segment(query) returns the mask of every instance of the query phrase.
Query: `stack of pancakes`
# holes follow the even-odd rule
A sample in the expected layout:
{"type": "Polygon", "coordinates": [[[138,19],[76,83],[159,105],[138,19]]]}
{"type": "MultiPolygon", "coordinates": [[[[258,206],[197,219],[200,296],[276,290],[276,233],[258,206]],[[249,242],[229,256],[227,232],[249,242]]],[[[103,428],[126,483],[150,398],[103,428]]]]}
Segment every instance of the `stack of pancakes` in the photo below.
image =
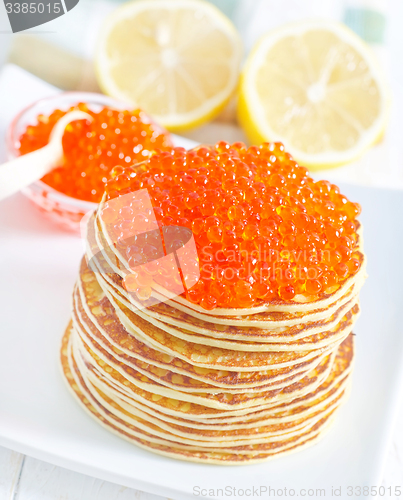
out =
{"type": "Polygon", "coordinates": [[[121,285],[126,264],[115,245],[110,243],[97,214],[88,223],[87,254],[82,263],[73,296],[73,316],[63,338],[61,357],[65,378],[78,399],[95,418],[109,429],[139,446],[163,455],[191,461],[224,464],[254,463],[303,448],[316,442],[326,431],[349,392],[354,354],[353,326],[359,314],[358,294],[365,278],[365,256],[361,253],[361,270],[331,294],[309,302],[274,302],[250,309],[218,309],[207,311],[179,296],[144,307],[121,285]]]}

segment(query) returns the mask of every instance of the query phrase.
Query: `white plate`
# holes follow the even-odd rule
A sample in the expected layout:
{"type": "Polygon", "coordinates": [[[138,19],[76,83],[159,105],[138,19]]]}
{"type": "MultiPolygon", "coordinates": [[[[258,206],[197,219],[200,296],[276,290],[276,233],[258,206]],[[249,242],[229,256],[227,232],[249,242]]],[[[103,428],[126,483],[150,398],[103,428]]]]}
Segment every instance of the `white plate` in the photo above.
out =
{"type": "Polygon", "coordinates": [[[145,491],[176,498],[194,498],[194,488],[208,489],[206,497],[223,497],[217,489],[236,488],[237,496],[242,496],[240,490],[267,488],[262,497],[268,497],[268,488],[295,490],[295,496],[302,496],[301,488],[324,489],[327,493],[320,498],[332,498],[332,487],[341,487],[341,498],[349,498],[347,487],[377,486],[381,480],[382,466],[391,433],[403,368],[403,332],[399,321],[403,304],[403,270],[402,263],[403,233],[400,216],[403,212],[403,195],[399,192],[344,186],[343,193],[362,204],[369,278],[362,291],[362,315],[356,328],[357,357],[352,394],[332,429],[322,441],[310,449],[262,464],[242,467],[207,466],[173,460],[144,451],[110,433],[99,425],[82,410],[63,385],[58,363],[59,341],[69,318],[70,298],[83,248],[77,237],[60,231],[44,219],[23,196],[17,195],[0,203],[0,301],[1,307],[0,346],[0,444],[43,460],[84,473],[145,491]]]}

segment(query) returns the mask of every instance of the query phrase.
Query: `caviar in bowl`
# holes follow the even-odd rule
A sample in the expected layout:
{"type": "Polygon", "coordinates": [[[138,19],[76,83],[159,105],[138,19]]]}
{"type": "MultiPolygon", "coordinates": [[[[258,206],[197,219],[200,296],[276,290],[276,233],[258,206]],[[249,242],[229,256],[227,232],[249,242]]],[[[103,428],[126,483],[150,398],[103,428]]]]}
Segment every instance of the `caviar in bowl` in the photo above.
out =
{"type": "Polygon", "coordinates": [[[84,120],[73,122],[67,127],[63,139],[64,158],[62,164],[58,165],[43,178],[24,189],[23,193],[50,219],[67,229],[78,231],[81,219],[86,212],[95,208],[102,197],[105,185],[110,176],[111,169],[119,165],[128,165],[144,160],[156,150],[169,150],[172,146],[169,134],[152,121],[150,117],[140,110],[128,109],[127,104],[116,101],[100,94],[79,92],[66,92],[38,101],[19,113],[10,125],[7,135],[7,150],[9,160],[47,145],[52,128],[60,117],[73,108],[78,108],[93,116],[92,122],[84,120]]]}

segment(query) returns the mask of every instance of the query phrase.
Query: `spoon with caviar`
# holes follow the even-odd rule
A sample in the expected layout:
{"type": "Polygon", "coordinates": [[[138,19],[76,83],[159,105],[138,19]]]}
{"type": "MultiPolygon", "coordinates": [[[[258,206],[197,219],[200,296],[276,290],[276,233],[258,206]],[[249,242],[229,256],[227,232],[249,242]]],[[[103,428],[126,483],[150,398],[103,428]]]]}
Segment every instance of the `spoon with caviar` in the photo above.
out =
{"type": "Polygon", "coordinates": [[[30,153],[25,154],[5,163],[0,165],[0,200],[12,195],[28,185],[41,178],[59,164],[63,154],[62,138],[67,125],[73,121],[78,120],[87,120],[92,121],[92,117],[88,114],[79,110],[75,110],[66,114],[57,122],[52,131],[47,145],[30,153]]]}

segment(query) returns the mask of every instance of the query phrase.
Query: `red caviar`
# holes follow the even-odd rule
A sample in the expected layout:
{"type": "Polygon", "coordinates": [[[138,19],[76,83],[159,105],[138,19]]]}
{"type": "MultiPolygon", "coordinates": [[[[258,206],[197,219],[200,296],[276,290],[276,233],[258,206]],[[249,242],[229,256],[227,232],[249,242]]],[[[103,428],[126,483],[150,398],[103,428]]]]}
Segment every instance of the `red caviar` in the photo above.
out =
{"type": "MultiPolygon", "coordinates": [[[[173,146],[168,133],[150,120],[147,114],[140,110],[128,111],[120,111],[105,107],[98,112],[91,111],[86,104],[82,103],[67,110],[79,109],[93,116],[92,122],[81,120],[70,123],[66,128],[63,138],[64,159],[62,164],[43,177],[42,181],[58,191],[75,198],[95,202],[100,202],[105,189],[105,185],[110,176],[110,171],[117,165],[126,166],[144,160],[157,150],[169,150],[173,146]]],[[[41,148],[48,143],[50,134],[57,121],[68,112],[57,109],[50,116],[38,115],[37,124],[28,126],[26,130],[19,140],[20,144],[19,150],[22,155],[41,148]]]]}
{"type": "MultiPolygon", "coordinates": [[[[220,141],[215,147],[202,147],[188,152],[181,148],[154,155],[143,164],[141,169],[129,167],[113,171],[114,177],[105,185],[108,199],[144,188],[148,189],[159,225],[179,225],[192,229],[197,246],[200,269],[200,280],[185,295],[188,300],[208,310],[218,307],[252,307],[267,301],[291,301],[298,295],[314,298],[333,291],[347,278],[357,273],[361,266],[362,256],[358,249],[357,220],[361,208],[341,194],[338,187],[326,181],[315,182],[309,175],[308,170],[295,162],[280,143],[266,143],[248,148],[242,143],[228,144],[220,141]]],[[[114,227],[119,229],[119,220],[114,227]]]]}

